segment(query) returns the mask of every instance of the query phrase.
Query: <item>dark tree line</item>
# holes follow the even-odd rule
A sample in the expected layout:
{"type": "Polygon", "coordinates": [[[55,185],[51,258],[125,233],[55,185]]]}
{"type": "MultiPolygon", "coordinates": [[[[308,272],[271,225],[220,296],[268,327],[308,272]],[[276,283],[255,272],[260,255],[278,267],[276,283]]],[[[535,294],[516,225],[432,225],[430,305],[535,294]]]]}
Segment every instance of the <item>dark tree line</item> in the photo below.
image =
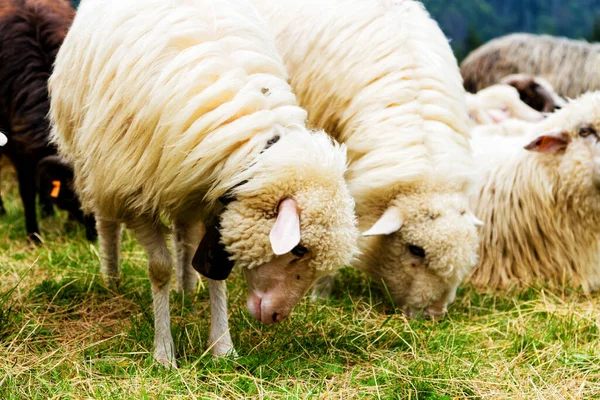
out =
{"type": "Polygon", "coordinates": [[[442,0],[422,0],[432,15],[437,19],[447,36],[452,39],[452,44],[457,56],[461,58],[479,44],[492,38],[514,32],[521,32],[544,33],[575,38],[582,38],[594,41],[600,41],[600,0],[442,0]]]}

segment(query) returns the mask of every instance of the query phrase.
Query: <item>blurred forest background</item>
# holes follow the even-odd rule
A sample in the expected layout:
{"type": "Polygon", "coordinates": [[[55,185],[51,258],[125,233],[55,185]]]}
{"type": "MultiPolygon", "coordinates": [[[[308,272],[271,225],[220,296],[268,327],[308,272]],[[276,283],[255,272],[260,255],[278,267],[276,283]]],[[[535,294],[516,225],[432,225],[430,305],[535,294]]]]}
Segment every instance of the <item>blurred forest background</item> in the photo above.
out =
{"type": "MultiPolygon", "coordinates": [[[[540,33],[586,39],[595,42],[600,41],[600,0],[421,0],[433,16],[440,24],[444,32],[451,40],[452,45],[458,59],[462,60],[470,51],[492,38],[513,32],[525,32],[540,33]]],[[[81,0],[71,0],[76,7],[81,0]]]]}
{"type": "Polygon", "coordinates": [[[462,60],[470,51],[492,38],[515,32],[522,32],[543,33],[587,40],[595,42],[600,41],[600,0],[421,0],[433,16],[439,23],[445,33],[452,41],[452,45],[458,59],[462,60]]]}

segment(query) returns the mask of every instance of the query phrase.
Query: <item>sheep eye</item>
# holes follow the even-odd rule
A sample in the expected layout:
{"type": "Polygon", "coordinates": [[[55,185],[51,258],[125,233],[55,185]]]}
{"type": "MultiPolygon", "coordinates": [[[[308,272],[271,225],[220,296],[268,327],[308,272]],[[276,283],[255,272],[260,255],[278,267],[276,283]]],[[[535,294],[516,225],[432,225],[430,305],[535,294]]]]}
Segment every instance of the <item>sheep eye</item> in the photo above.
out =
{"type": "Polygon", "coordinates": [[[408,248],[409,252],[413,255],[417,257],[424,258],[425,256],[425,250],[421,247],[413,245],[409,245],[408,248]]]}
{"type": "Polygon", "coordinates": [[[305,247],[301,245],[298,245],[292,249],[291,252],[293,255],[299,258],[302,258],[308,251],[309,250],[305,247]]]}
{"type": "Polygon", "coordinates": [[[597,136],[597,133],[595,129],[590,125],[584,125],[580,127],[579,131],[579,135],[582,137],[586,137],[590,135],[594,135],[597,136]]]}

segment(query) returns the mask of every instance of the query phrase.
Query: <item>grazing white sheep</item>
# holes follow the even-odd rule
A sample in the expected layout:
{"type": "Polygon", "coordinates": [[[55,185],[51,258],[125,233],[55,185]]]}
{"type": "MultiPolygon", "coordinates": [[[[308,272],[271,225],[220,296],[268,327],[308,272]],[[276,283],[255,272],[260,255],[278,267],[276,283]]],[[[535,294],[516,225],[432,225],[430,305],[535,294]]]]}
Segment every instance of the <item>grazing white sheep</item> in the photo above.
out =
{"type": "MultiPolygon", "coordinates": [[[[346,167],[345,151],[322,132],[308,132],[304,125],[307,112],[298,107],[272,36],[244,0],[86,0],[81,6],[58,56],[50,83],[53,138],[61,153],[72,162],[83,207],[97,214],[104,273],[109,282],[118,283],[118,261],[121,221],[127,225],[146,251],[154,301],[155,327],[155,359],[166,365],[174,365],[174,349],[170,330],[169,301],[171,262],[159,217],[165,214],[174,225],[179,288],[194,286],[185,280],[194,279],[189,263],[210,278],[225,279],[234,265],[244,268],[249,288],[248,306],[252,315],[266,324],[283,320],[316,279],[351,261],[357,236],[353,212],[353,201],[343,179],[346,167]],[[206,232],[198,246],[202,232],[201,221],[206,222],[206,232]]],[[[228,330],[225,283],[211,280],[211,338],[215,355],[234,350],[228,330]]]]}
{"type": "Polygon", "coordinates": [[[8,141],[8,140],[5,134],[0,132],[0,146],[4,146],[8,141]]]}
{"type": "Polygon", "coordinates": [[[485,226],[481,229],[480,262],[472,277],[473,284],[483,289],[501,289],[526,286],[538,283],[555,288],[567,285],[580,286],[586,291],[596,290],[600,284],[600,171],[600,92],[587,94],[536,124],[532,124],[530,132],[522,136],[508,137],[474,135],[472,142],[473,152],[482,176],[473,198],[477,215],[483,219],[485,226]]]}
{"type": "MultiPolygon", "coordinates": [[[[367,272],[379,283],[384,283],[396,303],[410,313],[423,311],[433,316],[442,314],[454,297],[457,286],[476,263],[477,246],[476,221],[469,210],[467,191],[473,170],[468,138],[469,121],[464,102],[464,91],[457,64],[447,41],[437,24],[419,2],[407,0],[254,0],[253,3],[268,22],[275,35],[301,106],[307,108],[310,123],[326,131],[347,145],[350,159],[347,181],[355,202],[360,227],[364,233],[358,242],[362,253],[356,266],[367,272]]],[[[319,290],[324,290],[332,281],[328,279],[319,290]]]]}
{"type": "Polygon", "coordinates": [[[542,120],[544,115],[529,106],[521,100],[518,90],[513,86],[506,84],[497,84],[483,89],[475,94],[466,93],[466,99],[467,109],[470,117],[475,124],[482,125],[499,123],[510,118],[533,122],[542,120]]]}

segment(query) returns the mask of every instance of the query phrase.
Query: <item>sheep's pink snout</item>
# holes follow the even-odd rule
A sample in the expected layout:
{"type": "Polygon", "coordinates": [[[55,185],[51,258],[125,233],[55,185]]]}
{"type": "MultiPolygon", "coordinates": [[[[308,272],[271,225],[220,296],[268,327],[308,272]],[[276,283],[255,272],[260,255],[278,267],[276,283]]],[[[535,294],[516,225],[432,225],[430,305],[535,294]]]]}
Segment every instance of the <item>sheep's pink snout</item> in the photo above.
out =
{"type": "Polygon", "coordinates": [[[285,310],[284,307],[278,307],[277,303],[273,301],[269,297],[259,293],[254,292],[250,292],[247,301],[247,306],[250,313],[254,318],[262,322],[263,324],[268,325],[285,320],[289,316],[289,311],[285,310]]]}

